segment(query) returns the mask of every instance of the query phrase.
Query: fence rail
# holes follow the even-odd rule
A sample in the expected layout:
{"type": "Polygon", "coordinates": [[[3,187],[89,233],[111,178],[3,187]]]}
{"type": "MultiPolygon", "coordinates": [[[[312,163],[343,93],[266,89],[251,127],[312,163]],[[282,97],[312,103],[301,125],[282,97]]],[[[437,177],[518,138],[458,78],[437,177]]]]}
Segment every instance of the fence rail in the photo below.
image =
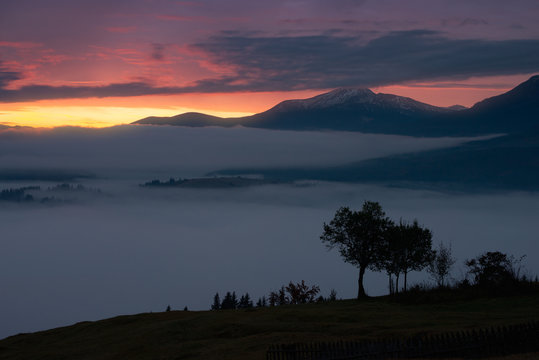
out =
{"type": "Polygon", "coordinates": [[[539,351],[539,322],[531,322],[525,324],[446,333],[424,336],[419,336],[402,339],[385,339],[374,341],[351,341],[284,344],[272,345],[267,352],[266,360],[363,360],[429,358],[449,358],[453,357],[476,358],[539,351]]]}

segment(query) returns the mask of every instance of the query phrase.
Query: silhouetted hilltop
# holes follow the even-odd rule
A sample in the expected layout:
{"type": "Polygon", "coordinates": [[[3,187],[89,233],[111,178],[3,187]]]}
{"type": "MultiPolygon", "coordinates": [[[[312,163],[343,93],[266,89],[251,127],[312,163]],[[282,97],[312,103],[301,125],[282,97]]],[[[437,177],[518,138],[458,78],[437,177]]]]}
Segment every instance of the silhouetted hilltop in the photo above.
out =
{"type": "Polygon", "coordinates": [[[194,127],[217,126],[221,126],[226,127],[238,125],[240,123],[234,119],[226,119],[214,116],[196,112],[190,112],[170,117],[149,117],[133,122],[133,124],[152,125],[168,125],[185,126],[194,127]]]}
{"type": "Polygon", "coordinates": [[[486,99],[475,104],[467,113],[468,117],[479,124],[485,129],[491,129],[496,132],[517,133],[527,133],[539,130],[539,75],[537,75],[506,93],[486,99]]]}
{"type": "Polygon", "coordinates": [[[446,108],[452,110],[453,110],[457,111],[469,109],[466,107],[461,105],[455,104],[457,105],[453,105],[446,108]]]}
{"type": "Polygon", "coordinates": [[[421,122],[445,114],[452,113],[450,109],[437,107],[416,101],[410,98],[387,94],[376,94],[368,89],[338,89],[327,93],[303,100],[291,100],[283,102],[264,112],[247,118],[246,126],[262,128],[293,130],[326,130],[355,131],[373,133],[384,133],[415,134],[421,132],[421,122]]]}
{"type": "Polygon", "coordinates": [[[418,136],[467,136],[498,133],[525,133],[538,130],[539,108],[539,76],[534,76],[507,93],[483,100],[469,109],[459,106],[452,106],[447,108],[437,107],[408,98],[390,94],[376,94],[368,89],[358,89],[352,88],[338,89],[308,99],[283,101],[267,111],[250,116],[226,119],[198,113],[188,113],[168,118],[146,118],[133,123],[138,124],[197,126],[228,126],[241,125],[249,127],[288,130],[328,130],[351,131],[418,136]]]}

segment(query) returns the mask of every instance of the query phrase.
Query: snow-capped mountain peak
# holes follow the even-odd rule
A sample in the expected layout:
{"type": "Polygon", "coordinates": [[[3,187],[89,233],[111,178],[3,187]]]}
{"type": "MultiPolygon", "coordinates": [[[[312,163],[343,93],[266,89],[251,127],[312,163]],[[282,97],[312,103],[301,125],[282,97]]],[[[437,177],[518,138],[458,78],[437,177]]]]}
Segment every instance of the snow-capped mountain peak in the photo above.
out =
{"type": "Polygon", "coordinates": [[[441,108],[419,102],[410,98],[395,95],[379,93],[377,94],[369,89],[363,88],[340,88],[311,98],[300,100],[292,100],[284,101],[270,110],[281,112],[287,111],[308,110],[314,110],[328,108],[341,105],[350,105],[375,106],[379,108],[387,108],[398,109],[404,111],[419,111],[442,112],[450,111],[447,109],[441,108]]]}
{"type": "Polygon", "coordinates": [[[299,100],[291,100],[283,101],[272,109],[278,111],[303,110],[320,109],[346,103],[353,103],[372,102],[376,94],[369,89],[363,88],[339,88],[327,93],[321,94],[311,98],[299,100]]]}

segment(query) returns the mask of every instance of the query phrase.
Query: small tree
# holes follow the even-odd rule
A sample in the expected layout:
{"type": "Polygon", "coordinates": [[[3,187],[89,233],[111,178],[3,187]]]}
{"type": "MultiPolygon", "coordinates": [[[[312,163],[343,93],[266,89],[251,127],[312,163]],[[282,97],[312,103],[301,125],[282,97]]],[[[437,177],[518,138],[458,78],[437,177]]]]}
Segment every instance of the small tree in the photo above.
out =
{"type": "Polygon", "coordinates": [[[220,310],[221,306],[220,298],[218,293],[216,293],[214,297],[214,299],[213,303],[211,307],[211,310],[220,310]]]}
{"type": "Polygon", "coordinates": [[[244,309],[251,308],[253,307],[253,303],[248,293],[245,293],[247,294],[241,296],[238,307],[240,309],[244,309]]]}
{"type": "Polygon", "coordinates": [[[279,296],[277,292],[271,291],[268,297],[269,305],[270,307],[277,306],[279,302],[279,296]]]}
{"type": "Polygon", "coordinates": [[[435,281],[438,287],[444,287],[446,284],[446,280],[450,273],[451,269],[455,262],[455,260],[452,256],[451,244],[447,248],[442,241],[439,245],[438,250],[434,252],[434,257],[429,265],[427,270],[431,276],[435,281]]]}
{"type": "Polygon", "coordinates": [[[287,295],[286,294],[286,290],[284,286],[283,286],[277,291],[271,291],[268,297],[270,306],[278,306],[285,305],[290,303],[290,301],[287,295]]]}
{"type": "Polygon", "coordinates": [[[384,238],[385,231],[391,222],[385,215],[380,204],[376,202],[365,201],[361,211],[353,211],[346,207],[341,207],[336,213],[334,217],[329,224],[324,223],[323,228],[323,234],[319,237],[326,245],[330,249],[337,247],[344,261],[356,266],[359,270],[357,299],[367,296],[363,285],[363,280],[365,272],[368,268],[376,268],[376,264],[384,238]]]}
{"type": "Polygon", "coordinates": [[[286,290],[290,296],[289,301],[290,304],[302,304],[315,301],[316,296],[320,290],[319,286],[314,285],[310,287],[306,285],[304,280],[302,280],[301,283],[293,284],[291,281],[286,288],[286,290]]]}
{"type": "Polygon", "coordinates": [[[223,300],[222,301],[220,308],[223,310],[232,309],[236,309],[238,306],[238,301],[235,292],[231,293],[227,292],[223,300]]]}
{"type": "MultiPolygon", "coordinates": [[[[287,287],[283,286],[277,291],[270,292],[268,299],[270,306],[277,306],[291,304],[300,304],[314,302],[318,293],[320,290],[318,286],[314,285],[310,287],[306,285],[304,279],[299,283],[295,284],[291,281],[287,287]]],[[[262,298],[259,302],[263,301],[261,305],[265,306],[265,298],[262,298]]]]}
{"type": "Polygon", "coordinates": [[[289,299],[286,295],[285,288],[283,285],[279,290],[278,295],[278,305],[285,305],[290,303],[289,299]]]}
{"type": "Polygon", "coordinates": [[[516,264],[519,264],[523,257],[516,261],[513,257],[498,251],[493,252],[487,252],[473,259],[465,261],[465,264],[468,268],[468,273],[473,276],[474,282],[478,285],[498,285],[509,282],[513,280],[518,280],[519,275],[515,268],[516,264]]]}
{"type": "Polygon", "coordinates": [[[264,296],[260,298],[259,298],[256,304],[256,307],[266,307],[267,305],[266,297],[264,296]]]}

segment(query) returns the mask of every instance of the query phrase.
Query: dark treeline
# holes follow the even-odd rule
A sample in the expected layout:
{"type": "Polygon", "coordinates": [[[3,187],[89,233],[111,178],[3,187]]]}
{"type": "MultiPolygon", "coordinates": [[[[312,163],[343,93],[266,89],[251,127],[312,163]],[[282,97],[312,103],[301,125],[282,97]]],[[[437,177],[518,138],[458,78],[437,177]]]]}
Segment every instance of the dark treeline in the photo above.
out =
{"type": "Polygon", "coordinates": [[[407,274],[412,271],[420,271],[426,268],[436,284],[435,286],[428,285],[414,286],[414,291],[447,288],[458,289],[473,288],[475,292],[510,292],[527,291],[532,288],[538,289],[537,278],[533,281],[520,272],[523,256],[518,259],[498,251],[484,253],[474,258],[465,261],[466,270],[466,278],[453,284],[449,283],[451,268],[456,262],[451,253],[451,247],[440,243],[437,249],[432,248],[432,231],[420,225],[415,219],[411,224],[401,220],[397,223],[386,216],[379,203],[375,202],[365,201],[361,210],[353,211],[346,207],[340,207],[329,224],[324,224],[321,239],[329,249],[337,248],[345,262],[351,263],[359,269],[358,288],[358,299],[367,296],[363,287],[363,278],[366,270],[383,271],[389,276],[389,294],[399,294],[399,276],[404,275],[403,292],[407,293],[407,274]]]}
{"type": "Polygon", "coordinates": [[[234,188],[256,186],[275,184],[281,184],[285,183],[281,181],[235,176],[237,177],[216,177],[184,179],[180,178],[177,179],[171,178],[167,181],[161,181],[157,179],[147,182],[141,185],[143,187],[163,187],[167,188],[169,187],[192,188],[234,188]]]}
{"type": "MultiPolygon", "coordinates": [[[[13,188],[5,189],[0,191],[0,201],[22,203],[59,203],[66,202],[66,200],[53,195],[41,196],[45,191],[39,186],[27,186],[25,187],[13,188]]],[[[66,183],[61,183],[46,189],[46,192],[50,193],[67,192],[84,192],[101,193],[101,189],[96,189],[84,187],[82,184],[73,185],[66,183]]]]}
{"type": "MultiPolygon", "coordinates": [[[[215,294],[213,303],[210,310],[226,310],[245,309],[254,307],[253,303],[248,293],[246,293],[238,299],[236,294],[234,290],[234,292],[227,292],[222,300],[222,302],[218,293],[215,294]]],[[[257,307],[266,306],[257,303],[257,307]]]]}
{"type": "Polygon", "coordinates": [[[73,184],[66,183],[63,183],[56,185],[47,189],[49,191],[84,191],[97,192],[101,192],[101,190],[96,188],[88,188],[81,184],[71,185],[73,184]]]}
{"type": "Polygon", "coordinates": [[[290,305],[320,302],[335,301],[337,294],[335,290],[331,290],[330,294],[326,299],[322,296],[317,296],[321,289],[316,285],[308,286],[303,279],[301,282],[297,283],[290,282],[287,286],[282,286],[279,290],[270,292],[267,298],[264,296],[260,297],[254,306],[248,293],[244,294],[238,299],[235,292],[227,292],[222,301],[218,293],[215,294],[211,310],[222,310],[245,309],[256,307],[258,308],[270,306],[271,307],[285,305],[290,305]]]}
{"type": "Polygon", "coordinates": [[[27,193],[27,191],[32,190],[40,190],[40,186],[32,186],[30,187],[24,187],[12,189],[12,188],[0,191],[0,201],[15,202],[33,202],[34,198],[32,195],[27,193]]]}
{"type": "Polygon", "coordinates": [[[432,302],[463,299],[470,299],[482,297],[524,295],[534,295],[539,293],[539,278],[530,276],[523,272],[521,263],[525,256],[518,258],[498,251],[485,252],[473,258],[463,261],[466,268],[466,277],[460,280],[442,283],[436,281],[435,285],[425,283],[413,285],[407,292],[399,294],[397,298],[400,301],[417,303],[422,302],[432,302]]]}

